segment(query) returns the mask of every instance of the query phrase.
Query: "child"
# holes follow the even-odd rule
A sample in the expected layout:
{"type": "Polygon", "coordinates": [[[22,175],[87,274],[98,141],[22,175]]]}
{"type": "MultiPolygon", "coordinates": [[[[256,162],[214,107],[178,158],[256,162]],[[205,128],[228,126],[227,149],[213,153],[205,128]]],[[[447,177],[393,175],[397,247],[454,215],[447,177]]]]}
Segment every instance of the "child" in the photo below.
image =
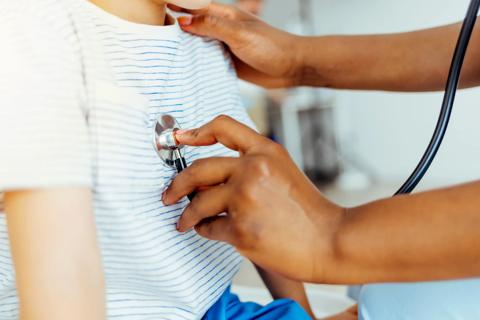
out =
{"type": "MultiPolygon", "coordinates": [[[[246,123],[251,124],[240,104],[234,70],[221,44],[211,40],[193,37],[181,32],[175,20],[166,13],[165,2],[158,0],[61,0],[16,0],[0,2],[0,37],[2,41],[0,93],[0,190],[5,193],[3,216],[0,221],[0,320],[20,319],[27,320],[104,319],[107,311],[109,319],[199,319],[215,304],[205,317],[213,319],[224,317],[239,319],[267,316],[277,319],[308,318],[305,312],[290,301],[278,301],[265,308],[251,304],[242,304],[227,291],[242,259],[231,246],[203,239],[194,232],[179,234],[175,228],[176,220],[188,203],[186,199],[176,206],[164,207],[160,195],[176,172],[159,160],[151,144],[154,124],[160,114],[173,114],[183,127],[196,127],[221,114],[226,114],[246,123]]],[[[276,297],[295,297],[308,309],[303,285],[262,272],[276,297]]],[[[230,152],[220,146],[187,150],[185,154],[188,163],[203,157],[228,156],[230,152]]],[[[196,6],[206,1],[190,1],[196,6]]]]}

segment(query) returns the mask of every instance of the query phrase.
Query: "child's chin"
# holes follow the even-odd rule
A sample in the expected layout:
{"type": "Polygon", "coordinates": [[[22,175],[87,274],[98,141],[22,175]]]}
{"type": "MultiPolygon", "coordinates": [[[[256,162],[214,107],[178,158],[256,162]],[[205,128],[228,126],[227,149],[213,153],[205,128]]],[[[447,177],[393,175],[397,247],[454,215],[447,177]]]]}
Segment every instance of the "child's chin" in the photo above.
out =
{"type": "Polygon", "coordinates": [[[201,9],[206,7],[210,4],[212,0],[167,0],[166,2],[173,4],[186,9],[201,9]]]}

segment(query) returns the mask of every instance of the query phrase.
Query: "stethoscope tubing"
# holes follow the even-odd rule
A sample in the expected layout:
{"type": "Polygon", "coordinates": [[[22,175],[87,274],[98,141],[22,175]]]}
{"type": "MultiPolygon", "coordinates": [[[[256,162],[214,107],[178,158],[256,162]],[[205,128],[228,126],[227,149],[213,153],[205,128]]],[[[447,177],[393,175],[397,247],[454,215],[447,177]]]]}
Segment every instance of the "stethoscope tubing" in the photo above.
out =
{"type": "Polygon", "coordinates": [[[438,121],[434,132],[430,142],[426,150],[416,168],[405,182],[395,194],[396,195],[407,194],[412,192],[423,178],[430,167],[438,152],[442,143],[448,127],[453,108],[462,68],[464,60],[476,21],[480,5],[480,0],[472,0],[466,14],[457,43],[450,68],[444,96],[438,121]]]}

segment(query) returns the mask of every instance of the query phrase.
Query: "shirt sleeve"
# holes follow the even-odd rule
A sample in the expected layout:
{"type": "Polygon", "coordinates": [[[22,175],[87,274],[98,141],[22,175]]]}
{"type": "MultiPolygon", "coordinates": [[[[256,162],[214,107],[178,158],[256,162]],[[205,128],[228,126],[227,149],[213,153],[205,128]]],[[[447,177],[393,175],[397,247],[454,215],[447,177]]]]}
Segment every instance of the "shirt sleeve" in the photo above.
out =
{"type": "Polygon", "coordinates": [[[75,32],[66,12],[60,8],[54,9],[38,6],[46,1],[37,1],[37,7],[28,6],[36,1],[4,1],[0,6],[0,102],[0,192],[10,190],[70,186],[91,186],[91,172],[89,138],[86,116],[83,89],[82,64],[75,46],[75,32]]]}

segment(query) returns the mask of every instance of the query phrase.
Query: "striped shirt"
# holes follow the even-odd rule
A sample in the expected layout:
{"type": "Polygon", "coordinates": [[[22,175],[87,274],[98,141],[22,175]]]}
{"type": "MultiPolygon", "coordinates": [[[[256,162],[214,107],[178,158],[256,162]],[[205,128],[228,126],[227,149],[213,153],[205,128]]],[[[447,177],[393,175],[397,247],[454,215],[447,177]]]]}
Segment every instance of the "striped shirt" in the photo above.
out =
{"type": "MultiPolygon", "coordinates": [[[[191,36],[182,32],[177,24],[163,27],[142,25],[124,21],[103,11],[85,0],[17,0],[0,2],[0,38],[3,44],[0,52],[0,190],[78,186],[91,186],[94,196],[94,208],[105,273],[109,319],[199,319],[227,288],[242,259],[233,248],[225,244],[203,239],[193,231],[181,235],[175,229],[175,223],[188,202],[185,198],[177,205],[166,207],[161,203],[161,194],[176,172],[161,161],[151,145],[155,120],[163,113],[174,115],[182,127],[190,128],[202,125],[220,114],[227,114],[247,124],[251,124],[240,102],[234,69],[221,44],[215,41],[191,36]]],[[[0,320],[18,319],[18,303],[4,215],[0,215],[0,320]]],[[[210,156],[236,156],[219,144],[211,147],[185,148],[187,162],[210,156]]]]}

